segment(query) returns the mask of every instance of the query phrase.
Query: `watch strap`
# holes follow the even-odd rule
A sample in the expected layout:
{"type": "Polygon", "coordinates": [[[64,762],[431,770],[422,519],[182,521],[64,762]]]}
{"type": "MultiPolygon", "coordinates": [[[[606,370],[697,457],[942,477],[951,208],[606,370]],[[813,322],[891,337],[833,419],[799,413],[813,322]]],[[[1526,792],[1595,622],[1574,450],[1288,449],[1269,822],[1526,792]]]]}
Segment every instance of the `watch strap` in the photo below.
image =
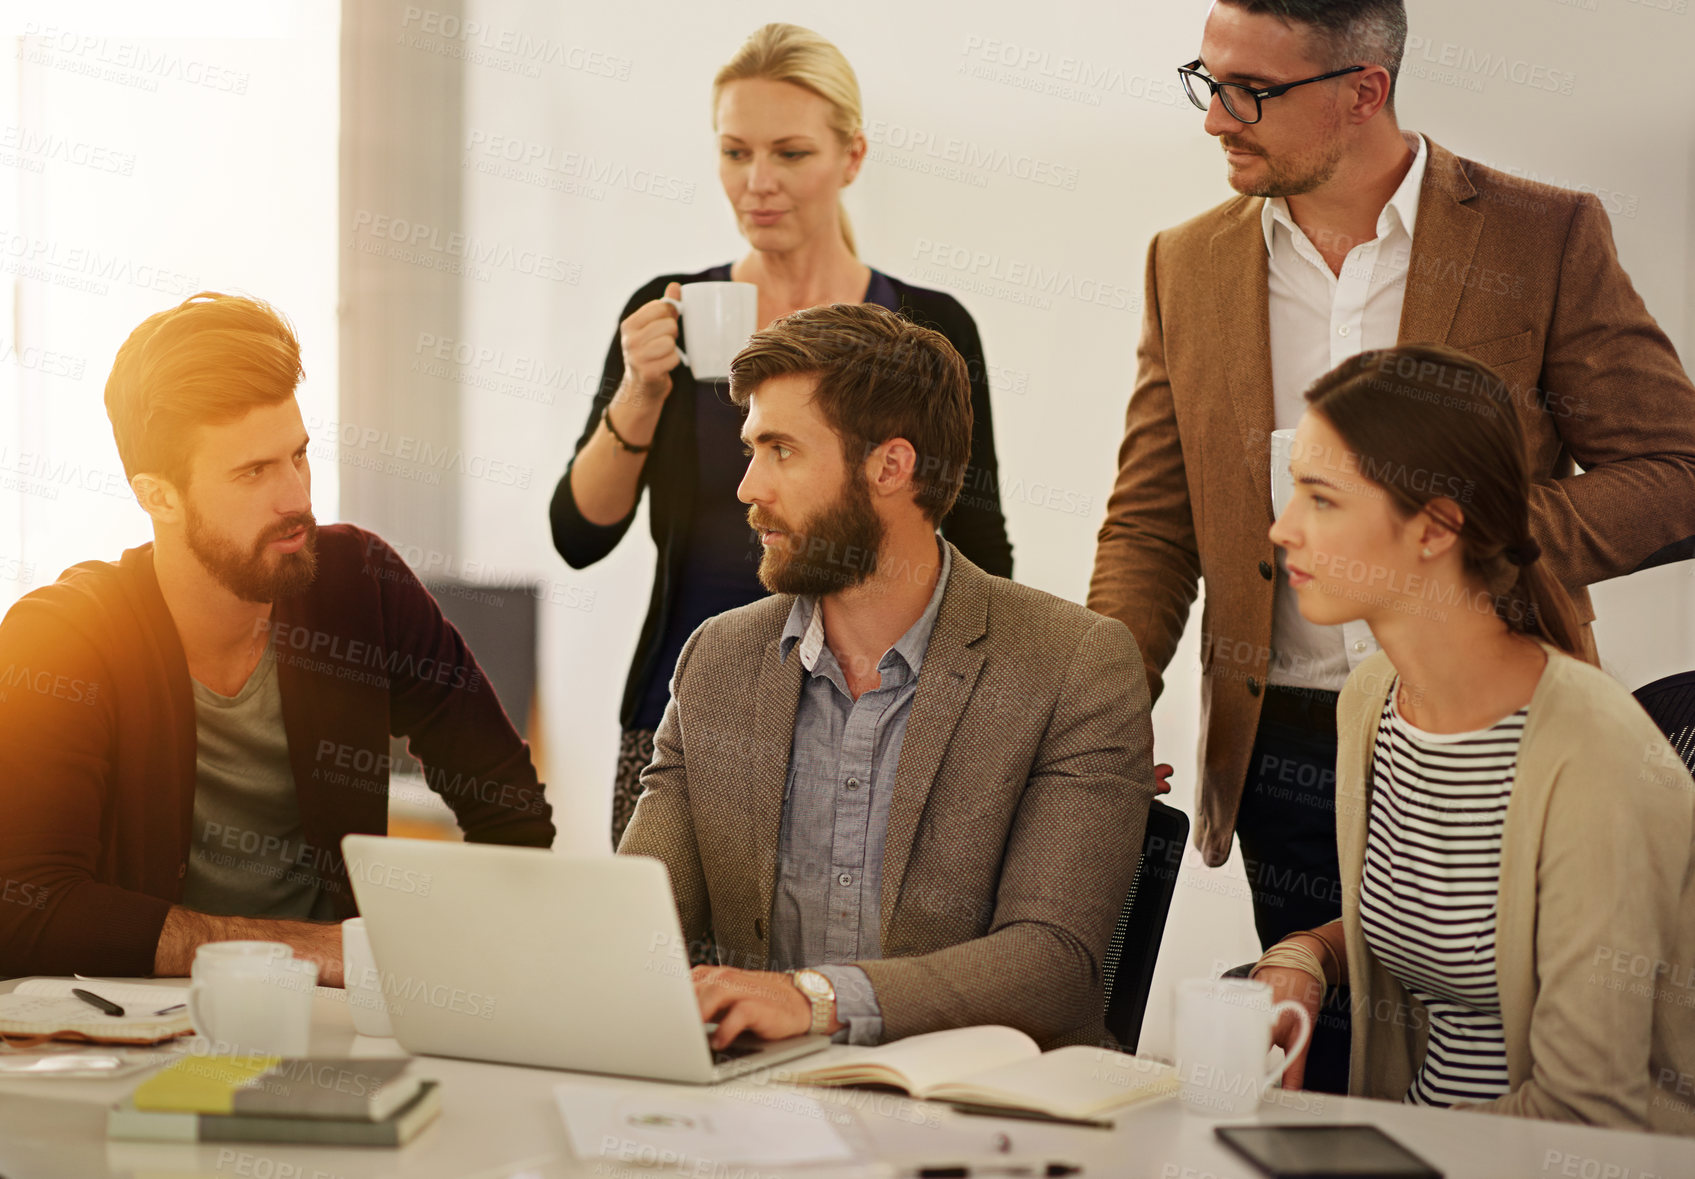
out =
{"type": "Polygon", "coordinates": [[[808,969],[802,971],[789,971],[790,979],[810,1004],[812,1018],[809,1030],[810,1034],[819,1035],[825,1034],[832,1016],[835,998],[834,985],[827,976],[816,970],[808,969]],[[823,981],[829,989],[829,994],[817,993],[807,987],[801,985],[797,976],[803,973],[823,981]]]}

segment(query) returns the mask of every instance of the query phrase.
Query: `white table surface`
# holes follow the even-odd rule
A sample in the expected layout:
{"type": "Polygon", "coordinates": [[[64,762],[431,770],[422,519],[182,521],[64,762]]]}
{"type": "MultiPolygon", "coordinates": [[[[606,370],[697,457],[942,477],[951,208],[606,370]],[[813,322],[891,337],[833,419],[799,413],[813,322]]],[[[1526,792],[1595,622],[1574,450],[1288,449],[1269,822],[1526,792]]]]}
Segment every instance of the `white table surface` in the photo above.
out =
{"type": "MultiPolygon", "coordinates": [[[[1215,1141],[1213,1121],[1184,1112],[1173,1098],[1123,1112],[1112,1131],[960,1115],[946,1108],[881,1092],[804,1089],[804,1094],[851,1109],[872,1161],[845,1168],[649,1169],[574,1157],[552,1095],[555,1082],[582,1074],[420,1056],[418,1068],[442,1083],[443,1112],[415,1140],[400,1149],[106,1142],[105,1111],[140,1080],[0,1079],[0,1176],[4,1179],[97,1179],[102,1176],[166,1177],[208,1175],[254,1179],[359,1179],[382,1176],[452,1179],[529,1179],[589,1175],[610,1179],[687,1175],[695,1179],[751,1179],[779,1173],[823,1177],[893,1175],[916,1163],[987,1158],[999,1133],[1012,1139],[1012,1158],[1075,1162],[1086,1175],[1167,1179],[1254,1179],[1259,1173],[1215,1141]]],[[[1394,1103],[1303,1093],[1283,1093],[1262,1106],[1254,1121],[1289,1123],[1372,1122],[1453,1179],[1529,1176],[1581,1179],[1690,1179],[1695,1176],[1695,1140],[1409,1107],[1394,1103]]],[[[394,1041],[356,1036],[341,992],[319,990],[310,1047],[314,1056],[386,1056],[401,1052],[394,1041]]],[[[606,1078],[603,1084],[636,1090],[643,1082],[606,1078]]],[[[0,981],[0,994],[17,983],[0,981]]]]}

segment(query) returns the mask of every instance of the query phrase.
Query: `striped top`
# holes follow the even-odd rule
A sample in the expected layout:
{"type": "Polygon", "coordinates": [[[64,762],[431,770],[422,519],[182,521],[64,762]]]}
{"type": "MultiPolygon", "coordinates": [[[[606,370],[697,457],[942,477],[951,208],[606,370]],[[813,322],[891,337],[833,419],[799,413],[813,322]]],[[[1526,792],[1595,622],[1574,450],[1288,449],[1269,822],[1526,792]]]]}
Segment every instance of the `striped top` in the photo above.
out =
{"type": "Polygon", "coordinates": [[[1496,913],[1503,829],[1527,707],[1482,730],[1449,734],[1424,733],[1403,719],[1395,705],[1396,687],[1392,685],[1383,709],[1373,755],[1372,786],[1360,905],[1361,929],[1372,952],[1426,1009],[1429,1019],[1427,1054],[1404,1099],[1409,1103],[1442,1106],[1494,1099],[1510,1091],[1496,972],[1496,913]]]}

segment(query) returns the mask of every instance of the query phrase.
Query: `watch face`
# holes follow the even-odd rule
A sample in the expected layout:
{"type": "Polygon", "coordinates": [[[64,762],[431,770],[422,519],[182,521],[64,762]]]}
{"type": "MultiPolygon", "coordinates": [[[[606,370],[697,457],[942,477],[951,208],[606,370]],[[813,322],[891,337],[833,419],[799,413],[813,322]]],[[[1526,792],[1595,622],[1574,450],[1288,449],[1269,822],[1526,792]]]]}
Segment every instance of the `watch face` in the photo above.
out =
{"type": "Polygon", "coordinates": [[[823,997],[833,995],[833,988],[828,979],[820,974],[810,971],[805,971],[796,973],[795,980],[802,990],[809,994],[823,997]]]}

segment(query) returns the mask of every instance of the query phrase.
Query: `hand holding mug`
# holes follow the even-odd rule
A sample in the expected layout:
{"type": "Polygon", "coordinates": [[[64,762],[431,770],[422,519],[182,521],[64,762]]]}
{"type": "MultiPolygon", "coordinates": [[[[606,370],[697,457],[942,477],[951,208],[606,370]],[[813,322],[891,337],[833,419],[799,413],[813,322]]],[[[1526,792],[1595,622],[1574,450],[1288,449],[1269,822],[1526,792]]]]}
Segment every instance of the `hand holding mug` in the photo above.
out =
{"type": "Polygon", "coordinates": [[[1291,1062],[1304,1056],[1312,1025],[1311,1014],[1298,1001],[1275,999],[1272,988],[1262,979],[1195,979],[1179,982],[1177,991],[1175,1052],[1182,1104],[1187,1111],[1206,1117],[1251,1117],[1265,1091],[1285,1078],[1291,1062]],[[1299,1032],[1286,1044],[1286,1058],[1280,1066],[1267,1070],[1266,1062],[1275,1029],[1280,1028],[1286,1013],[1297,1019],[1299,1032]]]}
{"type": "Polygon", "coordinates": [[[677,345],[680,317],[677,307],[681,296],[681,285],[674,282],[667,285],[664,297],[646,302],[620,323],[620,345],[625,368],[622,393],[629,399],[638,399],[661,405],[673,389],[671,370],[684,361],[677,345]]]}
{"type": "Polygon", "coordinates": [[[1323,998],[1323,991],[1314,978],[1301,970],[1283,966],[1268,966],[1254,973],[1253,980],[1270,985],[1274,1011],[1285,1003],[1291,1003],[1305,1012],[1307,1018],[1304,1024],[1293,1010],[1284,1008],[1272,1029],[1272,1044],[1284,1050],[1287,1062],[1281,1078],[1281,1086],[1286,1089],[1300,1089],[1304,1078],[1305,1058],[1309,1047],[1306,1029],[1314,1026],[1323,998]]]}

